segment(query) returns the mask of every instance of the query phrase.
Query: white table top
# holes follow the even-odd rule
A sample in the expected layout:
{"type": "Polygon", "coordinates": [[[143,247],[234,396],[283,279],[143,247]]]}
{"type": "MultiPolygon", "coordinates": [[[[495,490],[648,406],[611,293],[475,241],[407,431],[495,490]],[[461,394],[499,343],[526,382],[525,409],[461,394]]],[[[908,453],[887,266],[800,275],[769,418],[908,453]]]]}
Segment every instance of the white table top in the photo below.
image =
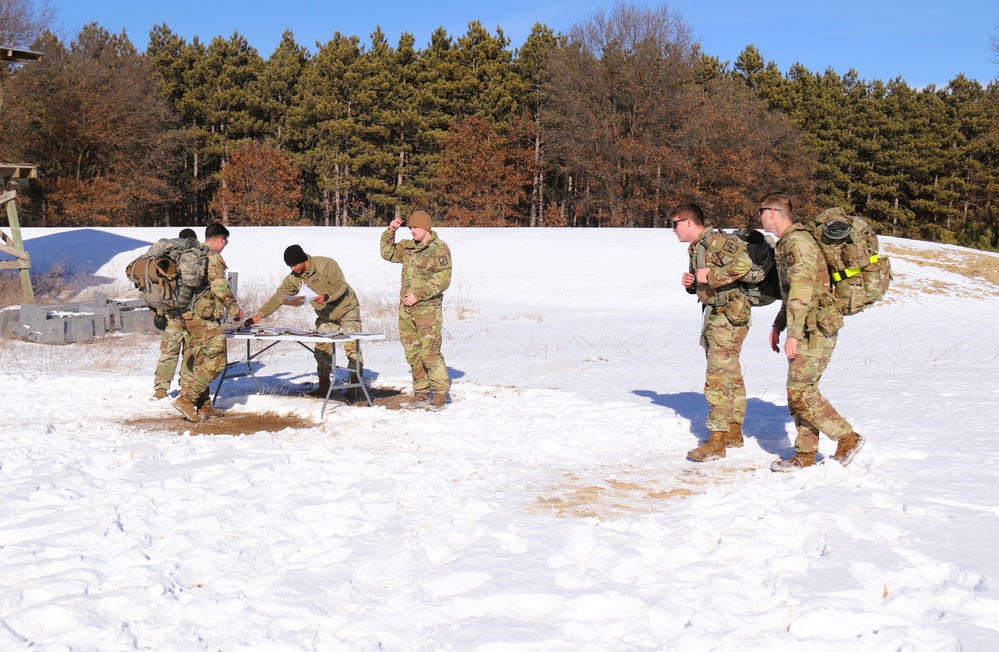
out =
{"type": "Polygon", "coordinates": [[[246,340],[315,342],[361,340],[378,340],[386,338],[384,333],[375,333],[332,331],[327,332],[289,327],[263,327],[256,326],[248,328],[231,328],[225,329],[226,338],[246,340]]]}

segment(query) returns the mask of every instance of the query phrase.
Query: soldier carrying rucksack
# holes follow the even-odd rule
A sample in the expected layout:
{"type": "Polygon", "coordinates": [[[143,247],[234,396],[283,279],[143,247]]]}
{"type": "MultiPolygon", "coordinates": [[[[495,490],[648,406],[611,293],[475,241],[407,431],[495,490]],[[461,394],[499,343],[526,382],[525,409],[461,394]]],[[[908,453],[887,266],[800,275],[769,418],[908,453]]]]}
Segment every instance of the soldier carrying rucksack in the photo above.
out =
{"type": "Polygon", "coordinates": [[[159,330],[163,330],[165,316],[177,316],[190,309],[199,294],[207,288],[207,265],[209,248],[205,247],[194,237],[180,237],[171,239],[164,238],[156,242],[144,253],[126,266],[126,276],[136,287],[154,314],[154,323],[159,330]]]}
{"type": "MultiPolygon", "coordinates": [[[[151,307],[149,308],[154,314],[154,325],[162,332],[160,342],[160,356],[154,374],[154,392],[152,396],[152,400],[166,399],[177,368],[178,359],[185,347],[182,321],[176,311],[159,311],[151,307]]],[[[191,228],[183,228],[177,237],[184,240],[192,239],[194,244],[200,247],[196,234],[191,228]]],[[[182,364],[182,373],[186,373],[182,364]]]]}
{"type": "MultiPolygon", "coordinates": [[[[230,232],[221,223],[212,223],[205,229],[205,242],[194,248],[188,242],[180,243],[189,254],[186,259],[168,256],[165,252],[177,248],[164,245],[152,255],[151,253],[162,241],[153,245],[145,255],[146,261],[140,265],[138,259],[128,266],[129,279],[150,279],[149,284],[157,285],[151,279],[161,279],[153,300],[177,315],[181,322],[186,348],[183,361],[180,395],[172,404],[188,421],[197,422],[223,414],[212,406],[209,400],[209,385],[224,368],[226,359],[226,339],[220,322],[229,314],[240,322],[244,315],[231,291],[226,276],[226,265],[220,254],[228,243],[230,232]],[[200,259],[204,259],[204,274],[199,284],[193,280],[199,269],[200,259]],[[164,261],[164,255],[172,261],[164,261]],[[142,273],[135,270],[143,267],[142,273]]],[[[142,289],[144,297],[152,291],[147,287],[142,289]]]]}
{"type": "Polygon", "coordinates": [[[819,446],[819,433],[823,432],[838,445],[832,458],[847,466],[864,445],[865,441],[818,390],[818,383],[831,358],[843,320],[840,303],[834,291],[834,280],[837,270],[832,271],[809,224],[794,222],[791,199],[784,194],[769,194],[761,200],[760,217],[764,230],[777,237],[777,261],[783,302],[770,333],[770,347],[779,353],[780,332],[787,330],[784,351],[788,359],[787,392],[788,407],[796,427],[795,456],[787,460],[778,460],[770,466],[775,471],[788,471],[813,465],[819,446]]]}
{"type": "Polygon", "coordinates": [[[746,395],[739,358],[749,328],[752,304],[740,283],[754,272],[754,262],[748,253],[746,242],[740,238],[705,226],[703,211],[697,204],[689,203],[678,206],[672,213],[673,227],[679,241],[688,243],[689,271],[681,275],[681,282],[688,292],[696,295],[702,307],[702,325],[700,342],[705,351],[707,363],[704,393],[709,406],[707,425],[709,432],[709,441],[687,452],[688,459],[700,462],[715,460],[726,457],[726,448],[743,446],[742,425],[745,417],[746,395]]]}

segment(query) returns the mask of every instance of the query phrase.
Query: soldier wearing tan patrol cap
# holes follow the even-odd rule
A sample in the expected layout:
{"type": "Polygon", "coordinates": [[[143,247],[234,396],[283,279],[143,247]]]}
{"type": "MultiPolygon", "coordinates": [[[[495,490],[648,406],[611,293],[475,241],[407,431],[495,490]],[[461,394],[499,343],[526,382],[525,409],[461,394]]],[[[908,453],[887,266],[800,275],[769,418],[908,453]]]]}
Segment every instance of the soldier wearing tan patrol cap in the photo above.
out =
{"type": "Polygon", "coordinates": [[[442,304],[443,294],[450,284],[452,271],[450,248],[432,230],[430,216],[424,211],[415,211],[409,219],[408,226],[412,234],[412,240],[395,241],[395,232],[404,224],[401,218],[394,219],[382,235],[380,243],[381,256],[388,261],[402,264],[399,317],[400,337],[412,372],[414,396],[409,402],[412,407],[425,406],[432,410],[445,409],[450,380],[445,361],[441,353],[442,335],[442,304]]]}

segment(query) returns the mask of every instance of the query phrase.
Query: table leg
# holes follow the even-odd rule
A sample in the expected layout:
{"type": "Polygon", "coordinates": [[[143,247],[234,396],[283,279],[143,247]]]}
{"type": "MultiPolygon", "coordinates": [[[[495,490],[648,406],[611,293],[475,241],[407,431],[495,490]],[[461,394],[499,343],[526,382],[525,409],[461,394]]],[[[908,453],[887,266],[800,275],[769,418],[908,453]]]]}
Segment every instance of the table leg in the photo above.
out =
{"type": "Polygon", "coordinates": [[[211,402],[213,406],[220,392],[223,381],[227,378],[234,378],[250,376],[254,383],[257,393],[261,391],[259,383],[252,369],[252,360],[277,344],[277,342],[272,343],[262,349],[255,354],[251,354],[251,340],[246,340],[246,347],[247,349],[245,361],[239,361],[231,363],[227,362],[222,372],[217,380],[216,388],[211,402]],[[230,374],[229,369],[240,364],[245,364],[247,369],[246,373],[230,374]]]}

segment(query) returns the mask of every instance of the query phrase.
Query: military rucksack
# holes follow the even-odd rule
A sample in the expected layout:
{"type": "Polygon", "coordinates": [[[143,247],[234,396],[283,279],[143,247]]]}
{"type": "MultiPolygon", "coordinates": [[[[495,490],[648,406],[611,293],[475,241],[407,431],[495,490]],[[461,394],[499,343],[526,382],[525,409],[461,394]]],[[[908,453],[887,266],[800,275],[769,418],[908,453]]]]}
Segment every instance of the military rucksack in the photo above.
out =
{"type": "MultiPolygon", "coordinates": [[[[738,238],[744,244],[753,263],[753,267],[748,273],[733,284],[747,299],[751,306],[766,306],[781,298],[775,250],[772,240],[757,230],[746,228],[727,233],[721,230],[717,232],[732,238],[738,238]]],[[[706,240],[702,240],[697,255],[697,267],[704,268],[707,246],[706,240]]]]}
{"type": "Polygon", "coordinates": [[[126,266],[126,276],[139,289],[148,305],[156,311],[178,313],[189,309],[197,297],[207,286],[207,254],[196,238],[162,239],[153,244],[145,253],[126,266]]]}
{"type": "Polygon", "coordinates": [[[836,207],[824,211],[813,219],[804,222],[813,235],[827,263],[838,309],[845,316],[854,315],[882,299],[890,284],[891,272],[889,258],[880,255],[877,235],[868,222],[859,216],[848,216],[843,208],[836,207]]]}
{"type": "Polygon", "coordinates": [[[753,262],[753,269],[738,281],[740,289],[746,296],[752,306],[765,306],[781,299],[779,277],[776,261],[775,247],[771,239],[755,229],[744,228],[734,231],[731,235],[740,238],[746,245],[747,251],[753,262]]]}

